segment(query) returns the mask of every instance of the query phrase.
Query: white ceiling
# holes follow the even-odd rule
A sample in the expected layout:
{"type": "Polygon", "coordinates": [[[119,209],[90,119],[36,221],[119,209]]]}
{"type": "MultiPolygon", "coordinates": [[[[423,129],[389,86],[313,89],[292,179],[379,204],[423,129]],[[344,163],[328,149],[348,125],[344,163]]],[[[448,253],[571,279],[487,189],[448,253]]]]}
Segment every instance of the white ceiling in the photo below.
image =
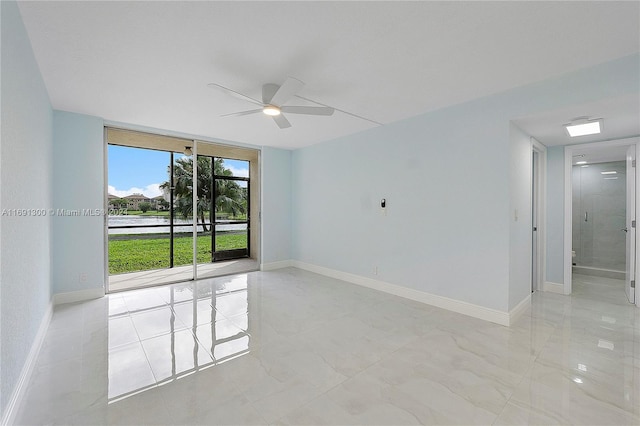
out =
{"type": "Polygon", "coordinates": [[[20,2],[20,9],[54,108],[95,115],[109,120],[253,144],[296,148],[371,128],[375,124],[338,112],[330,117],[287,116],[294,127],[281,130],[269,118],[260,115],[220,118],[221,114],[251,109],[252,105],[206,87],[212,81],[259,99],[263,83],[281,83],[289,75],[306,82],[301,95],[384,124],[639,52],[640,2],[167,2],[124,2],[20,2]]]}
{"type": "Polygon", "coordinates": [[[578,161],[587,161],[588,164],[609,162],[618,161],[622,161],[626,159],[626,153],[629,146],[610,146],[606,147],[575,149],[573,151],[572,165],[576,165],[578,161]]]}
{"type": "Polygon", "coordinates": [[[604,99],[599,101],[576,105],[558,110],[549,111],[534,115],[513,120],[515,124],[528,134],[533,136],[547,146],[570,145],[616,139],[640,135],[640,100],[638,93],[614,98],[604,99]],[[592,119],[603,118],[602,134],[593,135],[570,138],[563,125],[569,123],[573,118],[587,116],[592,119]]]}

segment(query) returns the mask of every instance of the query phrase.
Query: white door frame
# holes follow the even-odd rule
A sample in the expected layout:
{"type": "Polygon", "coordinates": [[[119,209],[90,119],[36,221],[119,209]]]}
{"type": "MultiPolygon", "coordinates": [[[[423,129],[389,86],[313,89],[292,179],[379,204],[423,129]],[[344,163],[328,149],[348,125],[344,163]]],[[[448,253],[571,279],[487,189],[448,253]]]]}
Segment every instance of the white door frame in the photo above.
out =
{"type": "Polygon", "coordinates": [[[636,209],[637,205],[636,199],[637,179],[636,167],[637,147],[632,145],[627,148],[626,159],[626,184],[627,188],[632,187],[634,191],[626,191],[625,234],[625,292],[629,301],[633,304],[636,300],[635,295],[635,272],[637,263],[635,260],[636,254],[636,244],[637,240],[635,223],[637,215],[636,209]],[[628,207],[633,204],[632,210],[628,207]]]}
{"type": "MultiPolygon", "coordinates": [[[[565,164],[564,182],[565,180],[564,201],[564,258],[563,262],[564,268],[564,280],[563,291],[565,295],[571,294],[572,290],[572,163],[573,153],[577,150],[596,148],[614,147],[636,145],[636,153],[640,147],[640,137],[633,137],[616,140],[565,146],[564,156],[565,164]]],[[[636,201],[640,191],[639,178],[640,173],[636,173],[636,201]]],[[[638,248],[638,237],[640,233],[636,233],[636,245],[638,248]]],[[[636,305],[640,306],[639,298],[636,295],[636,305]]],[[[638,250],[636,253],[636,265],[640,264],[638,261],[638,250]]],[[[637,270],[636,272],[636,283],[637,281],[637,270]]]]}
{"type": "MultiPolygon", "coordinates": [[[[546,173],[547,155],[546,146],[539,142],[535,138],[531,137],[531,143],[532,157],[534,152],[538,154],[537,171],[532,170],[532,185],[534,177],[536,180],[537,192],[536,196],[537,230],[537,253],[531,253],[534,258],[537,256],[537,282],[532,283],[533,291],[542,291],[545,280],[546,262],[546,209],[545,205],[546,195],[546,173]]],[[[533,215],[531,227],[533,227],[533,215]]],[[[532,233],[532,239],[534,234],[532,233]]]]}

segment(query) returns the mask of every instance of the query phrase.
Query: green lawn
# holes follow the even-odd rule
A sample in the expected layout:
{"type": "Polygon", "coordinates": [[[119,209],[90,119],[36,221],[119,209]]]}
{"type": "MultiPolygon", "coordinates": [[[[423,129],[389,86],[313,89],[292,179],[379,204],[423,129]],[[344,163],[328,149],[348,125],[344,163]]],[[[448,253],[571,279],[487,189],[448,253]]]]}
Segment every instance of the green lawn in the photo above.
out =
{"type": "MultiPolygon", "coordinates": [[[[159,238],[119,239],[109,240],[109,274],[115,274],[156,269],[169,268],[169,248],[170,242],[169,238],[162,237],[159,238]]],[[[175,237],[174,244],[174,266],[187,265],[192,263],[192,255],[193,237],[175,237]]],[[[243,248],[247,246],[246,234],[242,233],[218,234],[216,242],[218,250],[225,250],[243,248]]],[[[211,263],[211,235],[202,235],[197,238],[197,263],[211,263]]]]}

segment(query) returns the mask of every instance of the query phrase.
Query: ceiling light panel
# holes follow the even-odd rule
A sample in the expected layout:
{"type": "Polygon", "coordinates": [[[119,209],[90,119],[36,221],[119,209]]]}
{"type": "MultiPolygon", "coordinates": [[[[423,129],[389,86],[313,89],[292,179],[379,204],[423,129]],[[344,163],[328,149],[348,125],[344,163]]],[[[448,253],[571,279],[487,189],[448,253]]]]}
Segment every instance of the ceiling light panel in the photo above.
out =
{"type": "Polygon", "coordinates": [[[602,118],[597,120],[591,120],[579,122],[573,122],[565,125],[566,130],[570,137],[575,137],[591,135],[596,134],[600,134],[602,131],[602,118]]]}

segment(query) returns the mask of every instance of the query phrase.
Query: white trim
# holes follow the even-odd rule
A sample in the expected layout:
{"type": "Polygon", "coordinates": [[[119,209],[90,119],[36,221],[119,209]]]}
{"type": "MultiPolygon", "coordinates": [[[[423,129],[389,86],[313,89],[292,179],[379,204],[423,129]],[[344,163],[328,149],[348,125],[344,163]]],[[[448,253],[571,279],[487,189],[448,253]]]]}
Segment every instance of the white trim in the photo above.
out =
{"type": "Polygon", "coordinates": [[[260,270],[263,271],[269,271],[293,266],[293,261],[291,260],[286,260],[282,261],[272,262],[261,264],[260,265],[260,270]]]}
{"type": "Polygon", "coordinates": [[[563,289],[562,294],[571,295],[572,287],[571,279],[572,275],[572,244],[572,167],[572,160],[573,148],[570,146],[566,146],[564,152],[565,167],[564,174],[564,226],[563,259],[564,270],[563,277],[563,289]]]}
{"type": "MultiPolygon", "coordinates": [[[[192,238],[192,279],[196,281],[198,280],[197,268],[198,258],[197,260],[198,252],[198,142],[194,139],[192,142],[192,183],[192,219],[193,223],[192,238]]],[[[213,229],[212,231],[214,234],[214,240],[211,244],[215,243],[215,233],[213,229]]],[[[212,175],[215,174],[212,165],[212,175]]],[[[214,250],[213,245],[210,249],[214,250]]],[[[213,221],[215,223],[215,217],[213,221]]]]}
{"type": "Polygon", "coordinates": [[[299,261],[293,260],[291,265],[297,268],[320,274],[394,295],[452,311],[505,326],[509,325],[510,317],[509,313],[449,298],[428,293],[413,289],[344,272],[323,267],[299,261]]]}
{"type": "Polygon", "coordinates": [[[40,324],[36,335],[31,346],[31,348],[23,366],[17,383],[11,395],[4,412],[0,424],[4,426],[14,424],[22,401],[29,383],[32,374],[36,364],[36,361],[45,338],[53,313],[53,305],[50,301],[48,305],[40,324]]]}
{"type": "Polygon", "coordinates": [[[516,321],[521,317],[523,313],[527,311],[527,310],[531,305],[531,292],[517,305],[509,312],[509,325],[513,324],[516,321]]]}
{"type": "Polygon", "coordinates": [[[70,292],[62,293],[58,293],[53,296],[53,300],[55,305],[78,302],[100,298],[105,296],[105,291],[103,286],[98,288],[94,288],[70,292]]]}
{"type": "Polygon", "coordinates": [[[547,220],[547,211],[546,207],[547,191],[547,147],[531,136],[532,150],[538,152],[538,186],[537,215],[538,221],[537,225],[538,231],[538,243],[537,247],[538,251],[538,282],[534,284],[535,290],[541,290],[544,284],[546,275],[547,239],[547,230],[546,226],[547,220]]]}
{"type": "MultiPolygon", "coordinates": [[[[109,286],[109,234],[108,230],[109,222],[109,215],[103,215],[103,248],[104,252],[103,265],[103,286],[108,292],[109,286]]],[[[108,183],[108,160],[109,162],[108,154],[107,127],[103,125],[103,178],[104,186],[103,184],[104,211],[109,212],[108,183]]]]}
{"type": "Polygon", "coordinates": [[[545,281],[543,285],[543,291],[548,292],[550,292],[560,294],[564,294],[564,285],[561,283],[557,283],[553,282],[545,281]]]}

